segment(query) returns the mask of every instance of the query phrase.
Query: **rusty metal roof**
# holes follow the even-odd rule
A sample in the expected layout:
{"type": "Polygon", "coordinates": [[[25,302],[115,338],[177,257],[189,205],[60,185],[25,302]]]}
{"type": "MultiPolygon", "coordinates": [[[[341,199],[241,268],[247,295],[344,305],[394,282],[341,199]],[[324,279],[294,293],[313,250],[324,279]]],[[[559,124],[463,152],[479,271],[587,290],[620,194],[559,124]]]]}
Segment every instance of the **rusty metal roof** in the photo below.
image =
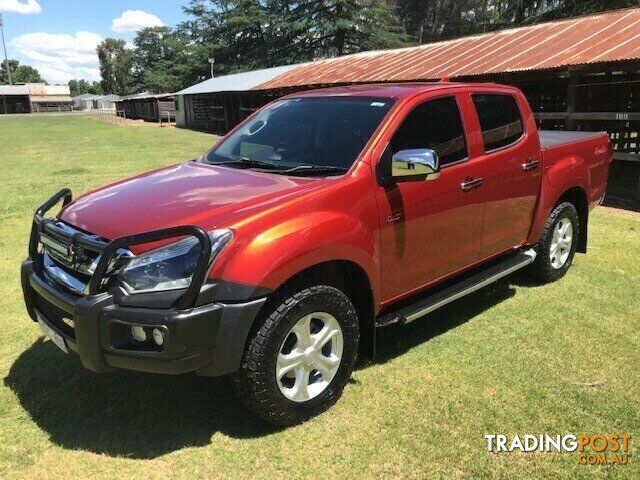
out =
{"type": "Polygon", "coordinates": [[[518,71],[547,69],[573,65],[636,59],[640,58],[640,8],[630,8],[494,32],[400,49],[366,52],[314,62],[297,67],[253,88],[258,90],[308,85],[429,80],[445,77],[456,77],[518,71]]]}

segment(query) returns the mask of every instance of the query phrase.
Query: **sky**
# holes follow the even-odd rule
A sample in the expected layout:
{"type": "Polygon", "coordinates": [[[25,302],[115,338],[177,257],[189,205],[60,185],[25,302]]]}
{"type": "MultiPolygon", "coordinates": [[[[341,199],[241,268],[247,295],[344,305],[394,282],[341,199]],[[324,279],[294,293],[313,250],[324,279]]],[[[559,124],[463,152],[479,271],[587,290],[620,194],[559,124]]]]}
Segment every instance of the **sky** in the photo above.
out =
{"type": "MultiPolygon", "coordinates": [[[[147,26],[166,25],[173,26],[186,18],[181,8],[188,0],[0,0],[0,10],[4,19],[4,29],[8,56],[38,69],[42,77],[51,84],[65,83],[70,79],[100,80],[96,50],[97,43],[108,37],[122,39],[131,44],[137,31],[147,26]]],[[[0,49],[0,57],[4,62],[4,54],[0,49]]]]}

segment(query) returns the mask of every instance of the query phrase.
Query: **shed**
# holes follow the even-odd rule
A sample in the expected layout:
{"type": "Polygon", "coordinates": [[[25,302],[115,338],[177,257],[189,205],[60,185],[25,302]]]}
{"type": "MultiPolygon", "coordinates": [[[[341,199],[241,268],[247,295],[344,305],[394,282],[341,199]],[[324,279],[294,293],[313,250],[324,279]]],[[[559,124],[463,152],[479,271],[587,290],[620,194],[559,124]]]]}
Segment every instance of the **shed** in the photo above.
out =
{"type": "Polygon", "coordinates": [[[29,90],[27,85],[15,85],[11,86],[7,85],[0,85],[0,114],[21,113],[29,113],[31,110],[31,105],[29,99],[29,90]]]}
{"type": "Polygon", "coordinates": [[[121,97],[117,95],[112,94],[108,95],[104,95],[98,96],[92,99],[92,109],[99,109],[116,110],[116,102],[120,101],[121,97]]]}
{"type": "Polygon", "coordinates": [[[71,111],[73,107],[73,101],[70,95],[70,91],[68,85],[27,84],[29,91],[29,97],[32,112],[50,112],[71,111]]]}
{"type": "Polygon", "coordinates": [[[233,74],[212,78],[176,93],[176,122],[177,126],[208,132],[219,133],[225,133],[247,116],[267,102],[281,95],[280,90],[274,92],[254,90],[261,85],[303,64],[296,64],[233,74]]]}
{"type": "Polygon", "coordinates": [[[149,92],[143,92],[141,93],[120,98],[116,103],[116,109],[128,119],[140,119],[152,122],[156,122],[175,119],[175,111],[174,94],[169,93],[161,94],[156,94],[149,92]]]}
{"type": "Polygon", "coordinates": [[[0,113],[26,113],[52,111],[69,111],[72,109],[73,101],[70,96],[69,86],[65,85],[48,85],[37,83],[26,84],[9,86],[5,85],[0,85],[0,113]]]}
{"type": "Polygon", "coordinates": [[[438,80],[444,77],[462,81],[488,81],[514,85],[522,89],[532,106],[539,126],[546,129],[603,130],[609,132],[615,151],[610,180],[609,197],[640,210],[640,8],[629,8],[588,15],[405,48],[365,52],[303,64],[231,75],[206,81],[178,93],[178,124],[189,128],[224,134],[249,112],[282,95],[290,92],[335,85],[438,80]],[[244,87],[235,87],[235,81],[244,87]]]}
{"type": "Polygon", "coordinates": [[[72,97],[73,105],[74,110],[89,110],[93,108],[93,100],[98,97],[98,95],[87,93],[85,93],[72,97]]]}

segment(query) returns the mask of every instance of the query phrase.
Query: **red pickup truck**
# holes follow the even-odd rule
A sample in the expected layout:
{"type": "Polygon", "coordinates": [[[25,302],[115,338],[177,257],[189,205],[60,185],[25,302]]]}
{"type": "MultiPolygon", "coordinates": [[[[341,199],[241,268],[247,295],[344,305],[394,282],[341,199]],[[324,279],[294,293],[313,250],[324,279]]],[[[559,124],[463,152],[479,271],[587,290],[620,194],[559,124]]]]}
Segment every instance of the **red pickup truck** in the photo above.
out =
{"type": "Polygon", "coordinates": [[[196,160],[146,173],[99,189],[73,200],[69,190],[62,190],[35,211],[28,258],[22,265],[22,282],[27,311],[61,350],[77,353],[84,367],[96,372],[124,369],[163,373],[193,372],[206,376],[231,375],[233,385],[249,408],[270,422],[285,425],[301,422],[325,410],[340,397],[359,355],[373,356],[376,327],[410,322],[525,266],[540,281],[553,281],[566,274],[575,252],[586,252],[588,213],[603,199],[612,151],[606,133],[538,131],[529,105],[520,91],[507,85],[439,83],[352,86],[305,92],[281,98],[252,115],[196,160]],[[58,203],[63,203],[59,215],[45,215],[58,203]]]}

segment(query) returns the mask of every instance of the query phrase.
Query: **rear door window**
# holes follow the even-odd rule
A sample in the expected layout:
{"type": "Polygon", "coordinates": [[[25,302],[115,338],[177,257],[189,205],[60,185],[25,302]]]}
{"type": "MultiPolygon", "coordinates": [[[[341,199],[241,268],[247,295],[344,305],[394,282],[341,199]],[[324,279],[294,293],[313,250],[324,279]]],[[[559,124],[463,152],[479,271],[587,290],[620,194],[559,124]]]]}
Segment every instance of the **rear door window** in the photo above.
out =
{"type": "Polygon", "coordinates": [[[523,123],[520,112],[515,98],[511,95],[493,94],[474,94],[472,97],[479,119],[485,151],[488,152],[513,144],[521,138],[523,134],[523,123]]]}

